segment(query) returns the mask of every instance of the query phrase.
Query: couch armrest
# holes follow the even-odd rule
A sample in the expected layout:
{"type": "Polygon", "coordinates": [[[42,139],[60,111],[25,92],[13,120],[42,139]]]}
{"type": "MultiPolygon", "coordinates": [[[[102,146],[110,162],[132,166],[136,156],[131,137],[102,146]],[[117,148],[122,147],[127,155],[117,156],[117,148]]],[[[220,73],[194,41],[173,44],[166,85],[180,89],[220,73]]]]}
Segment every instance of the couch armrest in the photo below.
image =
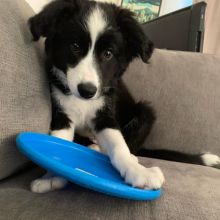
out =
{"type": "Polygon", "coordinates": [[[220,57],[197,53],[161,50],[157,49],[154,53],[149,64],[144,64],[139,60],[135,60],[130,66],[123,78],[130,91],[136,100],[148,100],[156,110],[158,120],[156,122],[150,135],[145,142],[145,146],[152,148],[174,149],[186,152],[195,153],[203,151],[210,151],[220,154],[220,125],[219,121],[220,117],[220,57]]]}
{"type": "Polygon", "coordinates": [[[44,70],[44,63],[42,53],[37,44],[32,42],[32,37],[29,30],[28,31],[27,21],[29,17],[34,15],[33,11],[25,1],[15,0],[1,0],[0,3],[0,162],[0,180],[7,177],[11,174],[25,165],[27,161],[27,159],[17,151],[15,144],[15,137],[19,132],[24,131],[48,132],[49,130],[51,112],[50,111],[49,89],[48,84],[44,70]]]}

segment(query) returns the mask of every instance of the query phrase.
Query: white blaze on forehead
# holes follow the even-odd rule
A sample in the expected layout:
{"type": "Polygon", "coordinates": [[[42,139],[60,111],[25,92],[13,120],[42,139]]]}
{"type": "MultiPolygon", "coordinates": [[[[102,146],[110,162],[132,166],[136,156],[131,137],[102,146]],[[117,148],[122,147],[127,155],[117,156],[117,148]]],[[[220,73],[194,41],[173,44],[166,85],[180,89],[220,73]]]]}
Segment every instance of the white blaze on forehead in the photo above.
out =
{"type": "Polygon", "coordinates": [[[105,28],[106,28],[107,24],[104,13],[103,12],[99,7],[95,7],[90,13],[86,21],[86,25],[88,30],[89,31],[92,42],[92,49],[94,48],[95,42],[96,42],[99,35],[104,32],[105,28]]]}
{"type": "Polygon", "coordinates": [[[98,38],[104,31],[107,26],[107,23],[105,18],[104,13],[99,7],[95,7],[95,8],[91,10],[86,19],[85,24],[86,28],[88,31],[90,35],[91,41],[92,43],[86,56],[82,58],[78,64],[73,68],[69,68],[67,72],[67,80],[71,91],[78,96],[79,96],[78,90],[77,87],[80,83],[91,83],[95,86],[97,87],[97,92],[95,96],[92,98],[96,98],[99,94],[100,90],[100,82],[96,60],[94,51],[96,42],[97,42],[98,38]]]}

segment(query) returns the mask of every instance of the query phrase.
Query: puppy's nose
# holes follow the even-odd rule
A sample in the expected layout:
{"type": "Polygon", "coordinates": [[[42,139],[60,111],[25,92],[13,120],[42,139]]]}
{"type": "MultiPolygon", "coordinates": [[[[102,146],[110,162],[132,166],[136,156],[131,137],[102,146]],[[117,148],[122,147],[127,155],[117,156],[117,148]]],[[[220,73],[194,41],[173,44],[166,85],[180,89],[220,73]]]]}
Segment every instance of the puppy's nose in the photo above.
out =
{"type": "Polygon", "coordinates": [[[81,97],[86,98],[84,99],[89,99],[93,97],[96,94],[97,90],[96,86],[95,86],[91,83],[82,83],[78,85],[78,91],[81,97]]]}

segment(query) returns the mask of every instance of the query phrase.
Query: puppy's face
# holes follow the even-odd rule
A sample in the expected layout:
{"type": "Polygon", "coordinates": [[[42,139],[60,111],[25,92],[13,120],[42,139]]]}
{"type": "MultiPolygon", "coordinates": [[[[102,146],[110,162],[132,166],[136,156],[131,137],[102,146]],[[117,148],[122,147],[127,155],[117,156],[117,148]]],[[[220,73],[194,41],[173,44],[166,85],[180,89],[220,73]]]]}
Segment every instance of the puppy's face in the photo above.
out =
{"type": "Polygon", "coordinates": [[[153,48],[153,44],[144,34],[139,25],[133,17],[132,13],[124,9],[120,9],[114,5],[91,2],[87,1],[67,0],[56,1],[47,6],[41,13],[30,19],[30,27],[35,40],[42,36],[46,37],[46,51],[48,58],[53,65],[56,73],[68,87],[71,93],[78,97],[86,99],[96,99],[111,88],[123,73],[131,60],[135,57],[140,56],[145,63],[150,58],[153,48]]]}

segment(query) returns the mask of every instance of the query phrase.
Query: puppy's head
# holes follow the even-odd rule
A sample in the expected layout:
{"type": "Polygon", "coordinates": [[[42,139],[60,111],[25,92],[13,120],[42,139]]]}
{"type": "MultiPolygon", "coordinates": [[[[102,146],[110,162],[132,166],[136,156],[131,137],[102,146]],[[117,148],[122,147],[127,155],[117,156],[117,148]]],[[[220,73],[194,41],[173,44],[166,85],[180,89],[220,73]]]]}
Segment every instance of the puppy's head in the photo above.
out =
{"type": "Polygon", "coordinates": [[[38,40],[41,36],[46,38],[45,48],[48,59],[54,67],[63,76],[59,77],[66,83],[72,94],[78,97],[86,99],[97,98],[108,88],[112,87],[125,70],[129,63],[134,58],[139,57],[146,63],[151,56],[153,49],[153,44],[146,36],[131,12],[125,9],[120,8],[112,4],[100,3],[84,0],[58,0],[51,3],[47,6],[38,14],[29,20],[30,28],[34,40],[38,40]]]}

